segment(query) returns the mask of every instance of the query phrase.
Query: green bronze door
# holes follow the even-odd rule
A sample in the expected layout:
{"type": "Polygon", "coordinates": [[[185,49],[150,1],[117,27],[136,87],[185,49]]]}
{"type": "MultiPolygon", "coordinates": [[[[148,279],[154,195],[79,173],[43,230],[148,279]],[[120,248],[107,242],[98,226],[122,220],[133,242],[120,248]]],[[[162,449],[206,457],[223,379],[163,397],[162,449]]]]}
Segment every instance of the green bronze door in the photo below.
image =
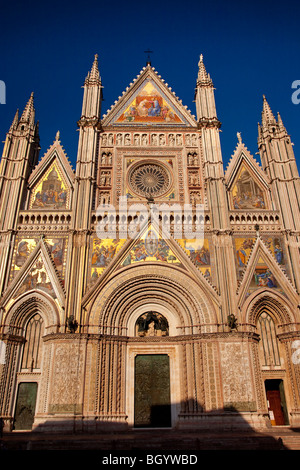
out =
{"type": "Polygon", "coordinates": [[[134,408],[134,423],[135,427],[171,427],[171,422],[170,384],[170,375],[169,358],[167,354],[160,354],[150,355],[137,355],[135,359],[135,385],[134,408]]]}
{"type": "Polygon", "coordinates": [[[35,411],[37,392],[37,383],[33,382],[31,383],[23,382],[19,384],[18,391],[15,413],[14,424],[13,429],[18,430],[31,430],[33,424],[35,411]]]}

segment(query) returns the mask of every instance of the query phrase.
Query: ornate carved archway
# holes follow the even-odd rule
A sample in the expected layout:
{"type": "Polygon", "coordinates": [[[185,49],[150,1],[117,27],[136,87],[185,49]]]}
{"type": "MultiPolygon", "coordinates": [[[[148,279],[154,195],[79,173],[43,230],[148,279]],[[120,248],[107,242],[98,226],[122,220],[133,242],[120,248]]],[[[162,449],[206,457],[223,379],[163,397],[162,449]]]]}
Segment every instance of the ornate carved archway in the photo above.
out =
{"type": "MultiPolygon", "coordinates": [[[[86,320],[86,328],[89,333],[96,333],[126,335],[134,335],[134,330],[130,330],[130,318],[137,308],[147,304],[161,305],[161,309],[166,309],[173,315],[172,322],[178,334],[189,334],[213,331],[214,325],[218,323],[215,306],[204,290],[200,288],[193,278],[181,271],[165,266],[150,264],[146,266],[137,266],[129,267],[113,277],[109,281],[103,288],[98,296],[90,307],[86,320]]],[[[158,312],[163,314],[162,310],[158,312]]]]}

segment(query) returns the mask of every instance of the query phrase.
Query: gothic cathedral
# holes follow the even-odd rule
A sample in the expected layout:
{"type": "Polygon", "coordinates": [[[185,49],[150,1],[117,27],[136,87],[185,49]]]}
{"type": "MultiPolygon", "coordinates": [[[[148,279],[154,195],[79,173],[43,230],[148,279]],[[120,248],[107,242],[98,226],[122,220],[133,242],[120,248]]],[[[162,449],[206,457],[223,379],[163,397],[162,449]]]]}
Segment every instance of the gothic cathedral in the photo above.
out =
{"type": "Polygon", "coordinates": [[[6,137],[0,168],[0,292],[0,416],[4,423],[4,432],[13,430],[101,432],[107,430],[142,428],[201,429],[229,426],[248,426],[257,429],[281,425],[300,426],[300,184],[292,143],[279,114],[275,117],[265,97],[258,132],[258,147],[261,163],[255,161],[238,132],[236,147],[226,169],[223,164],[220,142],[220,123],[216,111],[213,82],[200,56],[195,92],[196,118],[187,108],[149,62],[107,112],[101,116],[102,84],[96,54],[91,70],[85,78],[76,167],[74,171],[61,144],[59,131],[46,153],[39,159],[39,133],[32,94],[20,117],[17,112],[6,137]]]}

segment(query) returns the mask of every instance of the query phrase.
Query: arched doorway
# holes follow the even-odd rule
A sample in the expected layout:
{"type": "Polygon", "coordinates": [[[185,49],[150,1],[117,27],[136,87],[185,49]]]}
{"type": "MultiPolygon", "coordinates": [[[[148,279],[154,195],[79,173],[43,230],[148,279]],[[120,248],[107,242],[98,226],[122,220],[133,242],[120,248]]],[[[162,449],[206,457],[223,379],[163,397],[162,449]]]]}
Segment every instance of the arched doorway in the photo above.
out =
{"type": "Polygon", "coordinates": [[[248,320],[250,324],[255,325],[255,330],[258,335],[259,340],[257,344],[259,374],[262,379],[262,388],[264,399],[264,405],[267,409],[269,419],[272,426],[289,425],[289,406],[290,401],[289,392],[291,385],[292,378],[287,367],[288,359],[285,343],[281,341],[281,336],[284,331],[286,325],[291,325],[293,320],[290,311],[284,298],[265,290],[255,295],[249,299],[248,309],[249,315],[248,320]]]}
{"type": "MultiPolygon", "coordinates": [[[[171,427],[171,403],[170,380],[170,359],[168,354],[153,353],[151,354],[136,354],[134,361],[134,427],[138,428],[143,427],[171,427]]],[[[152,310],[144,313],[137,318],[135,329],[136,335],[140,338],[161,338],[169,335],[169,325],[167,319],[161,314],[152,310]]]]}
{"type": "Polygon", "coordinates": [[[194,414],[198,416],[202,412],[205,397],[201,385],[204,375],[202,362],[197,360],[202,349],[200,338],[195,342],[193,336],[212,331],[217,322],[215,306],[205,290],[188,274],[170,266],[163,266],[152,263],[141,266],[131,266],[117,273],[102,288],[91,305],[86,325],[86,332],[100,334],[97,356],[97,368],[98,374],[96,411],[103,422],[113,421],[131,428],[142,427],[176,427],[180,421],[189,419],[194,414]],[[151,389],[153,381],[161,384],[160,389],[166,391],[163,402],[156,402],[151,389]],[[167,418],[157,421],[158,407],[165,407],[167,418]],[[146,420],[137,420],[137,406],[144,412],[148,408],[146,420]],[[165,374],[159,374],[160,369],[165,374]]]}
{"type": "Polygon", "coordinates": [[[13,430],[31,430],[34,422],[39,380],[40,378],[42,354],[42,337],[44,333],[44,321],[38,311],[28,318],[25,328],[25,343],[24,341],[20,368],[17,377],[17,391],[13,425],[13,430]]]}
{"type": "Polygon", "coordinates": [[[6,356],[4,381],[1,385],[0,398],[1,412],[4,417],[4,427],[5,431],[20,430],[32,430],[36,425],[37,417],[41,407],[39,402],[40,388],[43,378],[43,371],[50,365],[44,363],[43,359],[45,350],[43,338],[46,332],[56,332],[60,324],[59,312],[50,296],[38,291],[30,291],[20,296],[10,307],[5,317],[3,332],[6,337],[6,356]]]}

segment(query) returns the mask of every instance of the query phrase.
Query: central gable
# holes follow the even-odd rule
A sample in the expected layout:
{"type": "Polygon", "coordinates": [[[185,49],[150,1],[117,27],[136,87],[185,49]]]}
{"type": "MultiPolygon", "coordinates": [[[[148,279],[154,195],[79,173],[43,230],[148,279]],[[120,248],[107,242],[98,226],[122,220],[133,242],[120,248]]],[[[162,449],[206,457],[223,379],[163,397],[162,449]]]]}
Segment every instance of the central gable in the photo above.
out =
{"type": "Polygon", "coordinates": [[[167,125],[178,126],[195,126],[196,122],[186,107],[184,107],[171,90],[156,73],[152,67],[147,67],[140,75],[126,92],[115,104],[104,118],[103,123],[105,125],[123,126],[130,125],[136,125],[140,126],[147,125],[156,125],[163,126],[167,125]]]}

